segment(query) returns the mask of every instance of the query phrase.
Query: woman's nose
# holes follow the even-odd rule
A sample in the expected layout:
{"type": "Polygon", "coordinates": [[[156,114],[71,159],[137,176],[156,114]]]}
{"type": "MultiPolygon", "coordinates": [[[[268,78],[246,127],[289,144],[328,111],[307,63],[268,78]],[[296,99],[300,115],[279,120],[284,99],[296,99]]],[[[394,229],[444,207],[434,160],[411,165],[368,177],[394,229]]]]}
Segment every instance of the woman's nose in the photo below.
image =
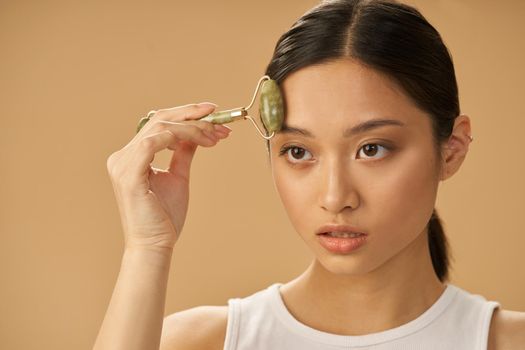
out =
{"type": "Polygon", "coordinates": [[[319,204],[321,208],[334,214],[338,213],[348,206],[355,210],[359,204],[359,197],[356,188],[349,170],[348,163],[338,161],[334,161],[322,168],[320,178],[318,190],[319,190],[319,204]]]}

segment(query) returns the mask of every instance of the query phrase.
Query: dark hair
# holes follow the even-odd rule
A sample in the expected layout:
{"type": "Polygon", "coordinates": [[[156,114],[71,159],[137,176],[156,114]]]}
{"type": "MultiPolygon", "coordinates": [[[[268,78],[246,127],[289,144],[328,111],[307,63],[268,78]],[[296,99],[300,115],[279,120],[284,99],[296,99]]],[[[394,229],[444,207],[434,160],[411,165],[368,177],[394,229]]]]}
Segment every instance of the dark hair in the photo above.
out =
{"type": "MultiPolygon", "coordinates": [[[[455,119],[460,113],[459,109],[458,90],[452,58],[439,33],[423,16],[416,8],[393,0],[329,0],[323,1],[300,17],[279,39],[265,74],[276,81],[279,86],[290,73],[307,66],[320,64],[342,58],[351,58],[393,79],[407,94],[419,108],[431,117],[433,140],[436,158],[442,162],[441,144],[448,139],[452,132],[455,119]]],[[[440,219],[435,208],[428,222],[428,237],[430,254],[435,273],[442,282],[447,280],[450,265],[448,244],[440,219]]]]}

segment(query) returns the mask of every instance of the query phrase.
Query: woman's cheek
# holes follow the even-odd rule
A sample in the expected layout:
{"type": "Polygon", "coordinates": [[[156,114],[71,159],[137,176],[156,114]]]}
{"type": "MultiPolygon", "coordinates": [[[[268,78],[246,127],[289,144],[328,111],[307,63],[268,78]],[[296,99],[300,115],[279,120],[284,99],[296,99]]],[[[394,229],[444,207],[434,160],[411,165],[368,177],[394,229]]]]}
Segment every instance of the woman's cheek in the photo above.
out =
{"type": "Polygon", "coordinates": [[[382,230],[391,230],[392,239],[398,239],[400,234],[409,239],[413,239],[426,227],[434,206],[437,186],[434,175],[434,165],[428,161],[428,151],[414,149],[411,151],[405,151],[402,158],[398,158],[395,167],[388,169],[381,175],[381,179],[377,179],[377,184],[374,188],[376,193],[369,195],[373,198],[381,198],[382,200],[375,203],[375,211],[382,230]]]}
{"type": "Polygon", "coordinates": [[[304,229],[310,229],[307,227],[301,227],[308,225],[305,218],[307,218],[312,200],[309,196],[309,192],[305,189],[313,188],[311,184],[309,186],[307,177],[294,175],[290,169],[276,168],[278,169],[274,169],[274,179],[278,193],[289,218],[294,227],[301,232],[304,229]]]}

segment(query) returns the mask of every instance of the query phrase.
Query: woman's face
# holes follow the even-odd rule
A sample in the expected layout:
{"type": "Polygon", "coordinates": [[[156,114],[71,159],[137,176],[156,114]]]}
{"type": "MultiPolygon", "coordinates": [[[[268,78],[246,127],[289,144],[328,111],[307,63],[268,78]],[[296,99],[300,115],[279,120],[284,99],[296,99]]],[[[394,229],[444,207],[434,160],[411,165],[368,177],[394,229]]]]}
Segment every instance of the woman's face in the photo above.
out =
{"type": "Polygon", "coordinates": [[[439,179],[439,170],[432,143],[431,119],[415,106],[396,84],[380,74],[351,60],[338,60],[327,64],[306,67],[289,75],[281,86],[286,104],[285,129],[294,128],[289,132],[282,130],[269,142],[272,172],[276,187],[292,224],[323,266],[334,273],[347,274],[362,274],[375,270],[401,251],[422,234],[426,234],[426,226],[434,207],[439,179]],[[368,234],[367,243],[349,254],[332,253],[320,245],[315,231],[326,223],[349,224],[368,234]],[[399,125],[386,124],[343,137],[344,130],[374,119],[388,119],[397,121],[399,125]],[[305,133],[292,131],[301,128],[305,133]],[[286,151],[284,147],[294,147],[286,151]]]}

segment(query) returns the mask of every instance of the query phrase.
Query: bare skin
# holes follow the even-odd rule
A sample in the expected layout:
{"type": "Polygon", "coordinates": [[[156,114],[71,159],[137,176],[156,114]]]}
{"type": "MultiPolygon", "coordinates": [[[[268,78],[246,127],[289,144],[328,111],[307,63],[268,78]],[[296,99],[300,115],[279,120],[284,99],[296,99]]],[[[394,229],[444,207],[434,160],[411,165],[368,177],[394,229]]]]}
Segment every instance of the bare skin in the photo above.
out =
{"type": "Polygon", "coordinates": [[[281,287],[282,298],[290,311],[300,322],[322,331],[344,335],[359,335],[382,331],[402,325],[419,316],[437,300],[446,287],[434,273],[428,248],[426,225],[434,207],[439,183],[453,175],[459,168],[466,155],[470,141],[470,122],[467,115],[457,117],[451,139],[442,147],[443,163],[434,155],[430,118],[409,99],[393,81],[352,60],[339,60],[328,64],[307,67],[293,73],[283,81],[283,90],[287,104],[286,125],[307,130],[315,137],[307,137],[299,133],[279,133],[271,142],[271,161],[274,181],[292,224],[316,257],[302,275],[281,287]],[[359,249],[346,255],[331,253],[319,244],[315,231],[322,225],[330,222],[352,224],[368,234],[368,242],[359,249]],[[403,122],[403,126],[384,126],[347,138],[342,138],[342,130],[373,118],[389,118],[403,122]],[[378,145],[373,153],[362,148],[367,144],[391,146],[391,150],[378,145]],[[294,147],[279,157],[279,150],[289,144],[294,147]]]}
{"type": "MultiPolygon", "coordinates": [[[[426,224],[434,206],[438,184],[457,172],[469,148],[470,120],[463,114],[456,119],[452,136],[442,147],[443,161],[439,162],[432,152],[429,120],[391,81],[353,62],[341,61],[334,64],[305,68],[287,77],[283,85],[288,105],[287,124],[312,131],[316,138],[280,133],[271,141],[270,157],[275,184],[293,225],[315,255],[313,262],[302,275],[282,286],[281,294],[287,307],[297,320],[321,331],[344,335],[368,334],[396,327],[412,320],[429,308],[443,292],[445,286],[435,277],[426,242],[426,224]],[[369,234],[366,245],[346,256],[338,256],[325,250],[316,242],[315,229],[328,222],[349,223],[369,234]],[[376,116],[394,118],[404,122],[404,127],[383,127],[346,139],[341,138],[341,130],[376,116]],[[299,160],[291,159],[291,153],[278,157],[279,148],[292,143],[307,150],[299,160]],[[364,153],[362,145],[387,142],[395,147],[390,151],[380,147],[374,155],[364,153]],[[302,163],[291,167],[293,160],[302,163]]],[[[119,209],[126,242],[120,273],[104,319],[93,349],[160,349],[165,350],[222,349],[225,340],[228,310],[227,306],[202,306],[178,312],[164,318],[164,305],[172,251],[182,231],[187,212],[190,164],[197,146],[211,147],[228,135],[228,128],[196,120],[213,111],[213,106],[186,105],[162,110],[124,147],[110,156],[107,164],[119,209]],[[154,154],[164,149],[174,150],[169,170],[151,168],[154,154]],[[208,138],[205,132],[215,135],[208,138]]],[[[525,313],[500,310],[494,314],[489,337],[489,350],[518,349],[525,341],[525,313]]]]}
{"type": "MultiPolygon", "coordinates": [[[[114,190],[121,218],[125,241],[125,247],[118,279],[101,327],[93,348],[97,350],[106,349],[123,349],[130,350],[159,349],[163,325],[166,290],[173,247],[180,236],[186,218],[189,196],[189,177],[191,162],[198,146],[211,147],[217,144],[218,140],[225,138],[229,135],[229,128],[204,121],[195,120],[212,112],[215,106],[207,104],[192,104],[157,111],[151,119],[127,145],[110,156],[107,161],[107,167],[114,190]],[[174,150],[169,169],[164,170],[151,167],[155,154],[164,149],[174,150]]],[[[184,337],[180,339],[179,344],[183,344],[184,337]]]]}
{"type": "MultiPolygon", "coordinates": [[[[314,254],[314,259],[304,273],[281,287],[280,292],[286,307],[298,321],[317,330],[340,335],[365,335],[398,327],[420,316],[440,297],[446,286],[437,277],[432,266],[427,239],[427,223],[435,203],[438,186],[458,171],[468,152],[471,132],[470,119],[465,115],[457,115],[450,138],[440,146],[440,158],[433,153],[430,120],[392,80],[354,61],[338,60],[322,65],[305,67],[289,75],[282,84],[287,105],[286,126],[308,130],[314,137],[307,137],[299,133],[279,133],[270,143],[270,158],[275,185],[293,226],[314,254]],[[369,234],[365,245],[347,255],[333,254],[319,245],[315,232],[321,225],[331,222],[350,224],[369,234]],[[341,136],[343,130],[375,117],[400,120],[405,126],[383,126],[346,139],[341,136]],[[394,146],[389,149],[377,146],[371,152],[363,147],[368,144],[394,146]],[[284,146],[294,146],[280,156],[279,152],[284,146]]],[[[518,350],[525,344],[525,312],[499,309],[493,313],[488,340],[488,350],[518,350]]]]}

